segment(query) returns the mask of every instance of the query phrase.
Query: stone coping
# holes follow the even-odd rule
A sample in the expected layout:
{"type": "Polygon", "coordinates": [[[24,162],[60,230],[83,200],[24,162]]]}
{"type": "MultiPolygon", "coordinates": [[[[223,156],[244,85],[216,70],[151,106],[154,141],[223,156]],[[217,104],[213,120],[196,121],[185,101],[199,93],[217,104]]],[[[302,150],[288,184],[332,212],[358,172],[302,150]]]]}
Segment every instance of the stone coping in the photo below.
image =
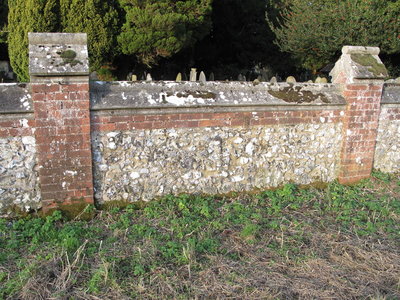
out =
{"type": "Polygon", "coordinates": [[[28,113],[33,113],[32,101],[31,96],[29,92],[29,85],[25,83],[2,83],[0,86],[0,114],[28,113]]]}
{"type": "MultiPolygon", "coordinates": [[[[79,33],[74,34],[70,33],[29,33],[29,72],[32,77],[72,76],[85,76],[89,75],[89,66],[87,40],[87,34],[79,33]]],[[[31,81],[35,81],[33,77],[31,81]]]]}
{"type": "Polygon", "coordinates": [[[155,109],[214,108],[219,107],[230,108],[271,106],[284,108],[295,107],[313,107],[342,106],[346,104],[337,87],[332,84],[316,84],[302,83],[297,84],[281,83],[277,84],[265,83],[254,84],[250,82],[171,82],[166,81],[154,82],[107,82],[95,81],[90,83],[91,105],[91,110],[155,109]]]}
{"type": "Polygon", "coordinates": [[[387,83],[384,85],[382,98],[381,103],[382,104],[399,104],[400,106],[400,84],[394,83],[387,83]]]}

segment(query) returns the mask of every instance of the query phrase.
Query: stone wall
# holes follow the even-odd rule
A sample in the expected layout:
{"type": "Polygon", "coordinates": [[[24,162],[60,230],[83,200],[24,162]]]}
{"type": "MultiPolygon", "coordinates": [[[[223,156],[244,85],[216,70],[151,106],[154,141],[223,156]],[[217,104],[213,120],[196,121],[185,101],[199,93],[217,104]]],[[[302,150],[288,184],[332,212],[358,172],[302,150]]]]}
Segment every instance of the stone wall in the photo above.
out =
{"type": "Polygon", "coordinates": [[[331,73],[333,84],[234,82],[201,82],[90,82],[86,34],[29,33],[30,68],[31,84],[0,84],[0,213],[7,216],[12,211],[41,209],[45,212],[68,205],[85,207],[89,204],[113,201],[147,201],[166,194],[193,193],[219,194],[272,188],[290,182],[304,185],[337,180],[343,183],[354,183],[370,176],[373,167],[389,172],[400,172],[400,85],[383,83],[388,74],[378,56],[379,48],[345,46],[339,59],[331,73]],[[65,60],[65,53],[74,56],[75,60],[65,60]],[[380,72],[374,72],[377,64],[380,72]]]}
{"type": "Polygon", "coordinates": [[[95,198],[97,202],[150,200],[156,197],[172,193],[206,193],[210,194],[271,188],[290,182],[301,184],[333,181],[338,176],[342,135],[342,118],[344,114],[344,99],[333,84],[266,84],[210,82],[206,83],[144,82],[91,82],[92,115],[92,144],[94,163],[95,198]]]}
{"type": "Polygon", "coordinates": [[[235,191],[246,191],[276,187],[285,183],[308,184],[318,182],[329,182],[337,178],[339,165],[341,134],[342,123],[330,119],[325,123],[318,122],[261,126],[221,126],[182,128],[144,129],[103,132],[96,132],[92,135],[94,160],[95,198],[100,203],[112,200],[125,200],[129,201],[148,200],[165,194],[194,193],[220,194],[235,191]]]}
{"type": "Polygon", "coordinates": [[[31,99],[27,84],[0,84],[0,201],[0,215],[8,215],[13,211],[17,210],[26,211],[35,210],[41,207],[41,198],[38,174],[36,144],[33,132],[34,122],[31,99]]]}
{"type": "Polygon", "coordinates": [[[29,211],[41,208],[41,200],[39,183],[36,165],[36,158],[35,139],[31,136],[24,136],[22,137],[0,137],[0,212],[7,214],[12,210],[19,209],[23,211],[29,211]]]}
{"type": "Polygon", "coordinates": [[[389,173],[400,172],[400,84],[387,84],[384,89],[378,132],[374,163],[374,168],[389,173]]]}

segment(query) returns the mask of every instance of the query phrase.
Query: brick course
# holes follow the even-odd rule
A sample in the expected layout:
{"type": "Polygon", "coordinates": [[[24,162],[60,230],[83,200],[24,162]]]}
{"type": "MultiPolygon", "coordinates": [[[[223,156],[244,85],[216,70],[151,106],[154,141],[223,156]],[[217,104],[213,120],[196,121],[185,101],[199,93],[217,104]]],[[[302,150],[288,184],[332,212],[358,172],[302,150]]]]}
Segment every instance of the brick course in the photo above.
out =
{"type": "Polygon", "coordinates": [[[300,111],[284,111],[238,112],[216,113],[197,113],[175,114],[130,115],[102,115],[95,112],[92,113],[91,122],[93,131],[107,131],[124,130],[145,129],[178,128],[212,127],[229,126],[246,126],[279,125],[302,124],[335,123],[340,122],[342,118],[340,110],[302,110],[300,111]]]}

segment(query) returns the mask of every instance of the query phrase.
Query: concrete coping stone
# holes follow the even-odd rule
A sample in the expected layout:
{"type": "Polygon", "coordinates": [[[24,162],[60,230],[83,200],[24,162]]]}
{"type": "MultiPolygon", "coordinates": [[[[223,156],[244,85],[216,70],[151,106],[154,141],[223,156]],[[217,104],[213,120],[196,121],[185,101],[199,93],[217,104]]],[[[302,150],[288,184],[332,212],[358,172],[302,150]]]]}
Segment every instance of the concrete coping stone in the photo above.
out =
{"type": "Polygon", "coordinates": [[[256,84],[248,82],[173,82],[166,81],[154,82],[112,82],[92,81],[90,86],[91,106],[92,110],[153,108],[214,107],[228,106],[232,107],[269,105],[270,106],[322,106],[345,105],[345,101],[337,87],[331,84],[287,83],[272,84],[268,83],[260,83],[256,84]]]}
{"type": "Polygon", "coordinates": [[[32,113],[33,109],[31,96],[29,92],[29,88],[28,84],[24,83],[2,83],[0,86],[0,114],[28,113],[32,113]]]}
{"type": "Polygon", "coordinates": [[[379,55],[380,51],[380,48],[378,47],[373,47],[355,46],[344,46],[342,49],[342,53],[345,54],[362,54],[379,55]]]}
{"type": "Polygon", "coordinates": [[[384,104],[396,104],[400,105],[400,84],[394,83],[386,83],[385,85],[384,83],[382,98],[381,103],[384,104]]]}
{"type": "Polygon", "coordinates": [[[89,76],[89,63],[87,43],[87,35],[84,33],[28,33],[29,43],[29,72],[34,82],[36,77],[72,76],[89,76]]]}

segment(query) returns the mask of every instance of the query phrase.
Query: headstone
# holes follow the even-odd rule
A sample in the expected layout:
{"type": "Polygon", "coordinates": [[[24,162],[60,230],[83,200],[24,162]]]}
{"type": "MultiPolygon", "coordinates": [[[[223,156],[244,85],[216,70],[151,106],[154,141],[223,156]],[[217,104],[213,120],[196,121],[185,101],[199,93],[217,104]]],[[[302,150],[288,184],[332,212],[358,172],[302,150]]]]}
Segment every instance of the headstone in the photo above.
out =
{"type": "Polygon", "coordinates": [[[287,76],[286,82],[289,83],[296,83],[296,81],[295,77],[291,76],[289,76],[288,78],[287,76]]]}
{"type": "Polygon", "coordinates": [[[274,76],[270,79],[270,83],[274,84],[277,83],[277,78],[274,76]]]}
{"type": "Polygon", "coordinates": [[[182,80],[182,74],[180,73],[178,73],[176,77],[176,82],[181,82],[182,80]]]}
{"type": "Polygon", "coordinates": [[[152,81],[152,78],[150,73],[149,72],[146,76],[146,81],[152,81]]]}
{"type": "Polygon", "coordinates": [[[0,61],[0,72],[8,73],[9,71],[9,63],[6,61],[0,61]]]}
{"type": "Polygon", "coordinates": [[[197,81],[197,73],[196,68],[191,68],[190,77],[190,81],[195,82],[197,81]]]}
{"type": "Polygon", "coordinates": [[[319,84],[327,83],[328,82],[326,78],[324,77],[320,77],[318,76],[315,81],[315,83],[321,83],[319,84]]]}
{"type": "Polygon", "coordinates": [[[98,79],[99,81],[98,76],[96,71],[92,72],[91,72],[89,76],[89,80],[94,81],[98,81],[98,79]]]}
{"type": "Polygon", "coordinates": [[[133,74],[131,78],[131,81],[137,81],[137,75],[133,74]]]}
{"type": "Polygon", "coordinates": [[[215,81],[214,73],[212,72],[211,72],[209,77],[209,81],[215,81]]]}
{"type": "Polygon", "coordinates": [[[261,80],[259,81],[264,82],[268,82],[269,80],[268,75],[264,73],[262,73],[261,76],[261,80]]]}
{"type": "Polygon", "coordinates": [[[260,84],[260,80],[258,78],[253,81],[253,85],[257,85],[260,84]]]}
{"type": "Polygon", "coordinates": [[[199,77],[199,81],[202,83],[205,83],[206,81],[206,77],[204,72],[202,70],[199,77]]]}
{"type": "Polygon", "coordinates": [[[396,83],[400,84],[400,77],[399,77],[395,79],[395,83],[396,83]]]}

